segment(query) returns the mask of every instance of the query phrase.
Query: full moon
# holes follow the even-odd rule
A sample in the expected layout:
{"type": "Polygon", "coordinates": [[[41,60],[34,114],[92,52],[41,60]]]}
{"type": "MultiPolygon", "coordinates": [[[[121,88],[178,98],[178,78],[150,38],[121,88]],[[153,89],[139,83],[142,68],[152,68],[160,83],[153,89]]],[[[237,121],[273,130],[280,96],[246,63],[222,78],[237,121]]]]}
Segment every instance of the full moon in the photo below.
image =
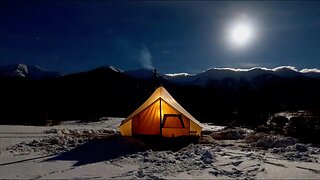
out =
{"type": "Polygon", "coordinates": [[[255,32],[254,27],[248,22],[244,22],[239,21],[241,22],[236,22],[230,26],[228,28],[227,35],[229,43],[234,47],[238,47],[236,48],[247,46],[251,43],[254,38],[255,32]]]}

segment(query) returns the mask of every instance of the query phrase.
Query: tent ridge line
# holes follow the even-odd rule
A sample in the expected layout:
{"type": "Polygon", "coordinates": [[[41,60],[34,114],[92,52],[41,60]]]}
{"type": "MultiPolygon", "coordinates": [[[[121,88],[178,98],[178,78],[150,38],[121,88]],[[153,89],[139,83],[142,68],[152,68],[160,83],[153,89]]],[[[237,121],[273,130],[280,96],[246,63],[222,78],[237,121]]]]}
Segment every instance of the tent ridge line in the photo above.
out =
{"type": "Polygon", "coordinates": [[[191,120],[192,119],[187,116],[188,115],[191,116],[194,120],[191,121],[197,120],[195,121],[198,121],[194,123],[196,123],[200,126],[202,127],[199,121],[196,119],[185,109],[175,100],[175,103],[182,108],[185,112],[183,113],[181,111],[178,110],[169,103],[164,99],[162,97],[158,97],[160,98],[170,106],[170,107],[179,112],[184,116],[191,120]],[[183,115],[185,114],[184,113],[187,114],[187,115],[183,115]]]}
{"type": "MultiPolygon", "coordinates": [[[[157,102],[161,97],[160,97],[156,99],[151,103],[143,109],[140,111],[136,113],[135,111],[131,114],[127,117],[129,117],[133,115],[134,113],[135,115],[138,114],[144,110],[148,108],[157,102]]],[[[125,123],[129,121],[129,120],[133,118],[128,118],[130,119],[127,118],[125,119],[124,120],[120,125],[120,126],[125,123]]],[[[138,109],[142,106],[144,105],[141,105],[138,109]]]]}

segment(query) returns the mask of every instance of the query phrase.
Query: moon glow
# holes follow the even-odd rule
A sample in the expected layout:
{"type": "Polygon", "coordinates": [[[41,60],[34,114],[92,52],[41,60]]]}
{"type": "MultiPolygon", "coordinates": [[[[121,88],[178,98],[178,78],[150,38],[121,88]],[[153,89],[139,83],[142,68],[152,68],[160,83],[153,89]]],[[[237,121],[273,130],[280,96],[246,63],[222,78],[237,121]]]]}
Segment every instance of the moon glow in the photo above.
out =
{"type": "Polygon", "coordinates": [[[239,22],[235,22],[230,25],[227,30],[227,38],[229,45],[230,45],[235,48],[240,48],[245,47],[251,44],[254,39],[255,35],[255,29],[253,25],[249,22],[245,21],[237,21],[239,22]]]}

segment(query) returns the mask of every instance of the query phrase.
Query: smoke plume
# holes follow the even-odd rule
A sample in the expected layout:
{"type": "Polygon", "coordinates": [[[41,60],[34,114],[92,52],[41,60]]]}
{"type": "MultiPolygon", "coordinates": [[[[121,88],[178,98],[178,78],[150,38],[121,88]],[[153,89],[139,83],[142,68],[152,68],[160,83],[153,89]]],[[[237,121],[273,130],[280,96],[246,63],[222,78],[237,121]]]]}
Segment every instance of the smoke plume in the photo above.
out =
{"type": "Polygon", "coordinates": [[[148,49],[143,43],[142,45],[142,49],[140,51],[139,56],[139,60],[143,67],[149,69],[154,69],[153,65],[152,64],[152,57],[149,50],[148,49]]]}

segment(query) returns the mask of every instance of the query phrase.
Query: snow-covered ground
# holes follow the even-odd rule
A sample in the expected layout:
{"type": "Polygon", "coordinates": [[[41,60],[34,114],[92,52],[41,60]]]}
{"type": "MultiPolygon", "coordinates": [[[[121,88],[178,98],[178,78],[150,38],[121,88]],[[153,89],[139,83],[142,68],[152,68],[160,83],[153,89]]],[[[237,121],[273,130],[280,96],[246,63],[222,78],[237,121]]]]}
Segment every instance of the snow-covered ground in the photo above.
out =
{"type": "Polygon", "coordinates": [[[75,121],[70,121],[57,126],[35,127],[37,126],[16,126],[0,125],[0,179],[6,178],[23,179],[92,178],[108,178],[128,179],[145,178],[149,179],[160,178],[168,179],[203,178],[207,179],[214,178],[259,178],[304,179],[309,178],[320,179],[320,166],[319,162],[320,148],[314,145],[297,143],[289,138],[275,137],[259,134],[255,134],[251,131],[245,130],[240,132],[236,131],[224,131],[222,127],[213,126],[205,123],[205,131],[213,131],[212,135],[207,135],[200,139],[198,143],[186,145],[179,150],[161,149],[163,150],[149,148],[145,141],[128,137],[122,137],[116,134],[117,128],[123,118],[105,118],[102,122],[82,123],[75,121]],[[230,137],[241,137],[236,140],[216,140],[212,137],[226,137],[226,133],[230,137]],[[264,148],[266,144],[270,145],[270,140],[274,144],[270,147],[264,148]]]}

